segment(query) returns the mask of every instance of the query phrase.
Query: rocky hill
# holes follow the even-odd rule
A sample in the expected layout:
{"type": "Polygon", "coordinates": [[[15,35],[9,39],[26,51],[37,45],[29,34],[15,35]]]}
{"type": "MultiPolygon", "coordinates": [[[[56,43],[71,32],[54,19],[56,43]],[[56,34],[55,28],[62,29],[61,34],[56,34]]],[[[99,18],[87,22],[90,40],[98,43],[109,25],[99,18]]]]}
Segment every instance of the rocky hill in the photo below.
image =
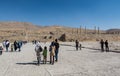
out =
{"type": "Polygon", "coordinates": [[[110,29],[106,31],[108,34],[113,34],[120,33],[120,29],[110,29]]]}
{"type": "Polygon", "coordinates": [[[57,38],[62,41],[75,41],[77,39],[81,41],[97,41],[95,40],[99,41],[101,39],[115,40],[117,40],[115,41],[120,40],[120,38],[118,34],[116,35],[117,34],[112,35],[114,34],[107,34],[106,31],[96,30],[87,29],[81,28],[75,28],[60,26],[56,25],[50,26],[37,26],[31,23],[23,22],[0,22],[0,41],[6,40],[6,39],[11,41],[11,42],[15,40],[25,40],[30,41],[34,40],[47,41],[51,41],[56,38],[57,38]]]}

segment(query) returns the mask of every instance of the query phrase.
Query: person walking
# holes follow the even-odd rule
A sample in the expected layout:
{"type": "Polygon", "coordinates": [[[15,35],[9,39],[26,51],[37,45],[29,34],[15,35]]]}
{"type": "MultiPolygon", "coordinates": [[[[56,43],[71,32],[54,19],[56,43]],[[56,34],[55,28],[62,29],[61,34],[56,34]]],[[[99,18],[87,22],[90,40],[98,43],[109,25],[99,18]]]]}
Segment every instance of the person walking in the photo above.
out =
{"type": "Polygon", "coordinates": [[[106,52],[109,52],[108,40],[105,41],[105,46],[106,52]]]}
{"type": "Polygon", "coordinates": [[[59,48],[59,44],[57,39],[55,39],[55,44],[54,42],[55,48],[55,58],[56,60],[54,61],[58,62],[58,56],[59,48]]]}
{"type": "Polygon", "coordinates": [[[39,42],[38,42],[35,47],[35,50],[37,58],[37,63],[39,66],[41,59],[41,57],[42,47],[41,47],[39,42]]]}
{"type": "Polygon", "coordinates": [[[80,44],[79,48],[80,46],[80,50],[82,50],[82,44],[80,44]]]}
{"type": "Polygon", "coordinates": [[[6,41],[5,39],[2,43],[4,49],[5,47],[6,49],[6,41]]]}
{"type": "Polygon", "coordinates": [[[18,47],[18,45],[17,41],[14,41],[14,50],[16,51],[18,47]]]}
{"type": "Polygon", "coordinates": [[[54,40],[53,43],[52,41],[49,49],[50,55],[50,64],[52,64],[53,66],[54,62],[55,50],[55,49],[54,40]]]}
{"type": "Polygon", "coordinates": [[[76,50],[78,50],[79,43],[77,39],[75,42],[76,46],[76,50]]]}
{"type": "Polygon", "coordinates": [[[5,42],[6,46],[6,50],[8,53],[9,44],[10,46],[9,40],[6,40],[6,44],[5,42]]]}
{"type": "Polygon", "coordinates": [[[47,47],[45,45],[43,52],[43,65],[45,63],[46,65],[47,59],[47,47]]]}
{"type": "Polygon", "coordinates": [[[102,38],[100,42],[101,46],[101,52],[104,52],[104,42],[102,38]]]}
{"type": "Polygon", "coordinates": [[[1,45],[0,47],[0,55],[2,55],[2,54],[3,49],[1,45]]]}
{"type": "Polygon", "coordinates": [[[19,53],[21,51],[22,43],[22,41],[18,41],[18,45],[19,53]]]}

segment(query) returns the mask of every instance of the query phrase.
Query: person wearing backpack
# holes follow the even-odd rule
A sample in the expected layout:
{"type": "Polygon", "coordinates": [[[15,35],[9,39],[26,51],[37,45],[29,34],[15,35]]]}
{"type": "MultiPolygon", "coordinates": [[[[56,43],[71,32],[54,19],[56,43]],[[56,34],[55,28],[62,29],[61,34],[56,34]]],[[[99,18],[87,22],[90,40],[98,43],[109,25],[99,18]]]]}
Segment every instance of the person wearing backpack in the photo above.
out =
{"type": "Polygon", "coordinates": [[[41,60],[41,56],[42,48],[40,45],[40,43],[37,43],[35,47],[35,50],[37,58],[37,64],[39,65],[41,60]]]}

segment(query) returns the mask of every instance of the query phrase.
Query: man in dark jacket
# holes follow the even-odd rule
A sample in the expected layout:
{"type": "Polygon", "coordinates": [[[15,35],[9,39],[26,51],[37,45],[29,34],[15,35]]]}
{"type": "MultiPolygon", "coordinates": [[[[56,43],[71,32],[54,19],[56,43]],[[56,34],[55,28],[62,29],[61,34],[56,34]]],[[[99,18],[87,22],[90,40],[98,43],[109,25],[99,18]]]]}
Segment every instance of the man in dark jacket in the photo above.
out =
{"type": "Polygon", "coordinates": [[[100,42],[101,46],[101,52],[104,52],[104,42],[102,38],[100,42]]]}
{"type": "Polygon", "coordinates": [[[79,43],[77,39],[75,42],[76,46],[76,50],[78,50],[79,43]]]}
{"type": "Polygon", "coordinates": [[[59,48],[59,44],[57,39],[55,39],[55,44],[54,42],[55,48],[55,57],[56,61],[55,59],[56,63],[58,60],[58,56],[59,48]]]}
{"type": "Polygon", "coordinates": [[[109,52],[108,40],[105,41],[105,46],[106,52],[109,52]]]}
{"type": "Polygon", "coordinates": [[[14,41],[14,50],[16,51],[18,47],[18,45],[17,41],[14,41]]]}

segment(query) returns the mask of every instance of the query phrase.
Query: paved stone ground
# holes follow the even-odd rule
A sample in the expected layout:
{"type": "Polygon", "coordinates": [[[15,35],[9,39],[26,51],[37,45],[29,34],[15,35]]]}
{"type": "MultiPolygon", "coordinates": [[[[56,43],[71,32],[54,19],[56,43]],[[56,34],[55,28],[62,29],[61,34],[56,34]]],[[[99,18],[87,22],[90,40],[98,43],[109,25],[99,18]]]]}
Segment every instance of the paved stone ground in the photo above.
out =
{"type": "MultiPolygon", "coordinates": [[[[120,53],[112,52],[107,52],[109,53],[103,52],[102,54],[98,48],[98,50],[93,48],[93,47],[97,47],[100,46],[96,43],[83,43],[84,48],[81,49],[83,50],[76,51],[74,46],[74,43],[61,43],[60,47],[59,56],[59,61],[57,62],[53,65],[49,64],[49,51],[48,54],[48,60],[47,64],[40,64],[40,66],[37,66],[36,63],[36,55],[34,50],[34,46],[32,43],[28,43],[22,47],[22,51],[20,52],[3,52],[3,55],[0,55],[0,76],[120,76],[120,53]]],[[[42,47],[47,46],[48,48],[50,43],[41,43],[42,47]]]]}

